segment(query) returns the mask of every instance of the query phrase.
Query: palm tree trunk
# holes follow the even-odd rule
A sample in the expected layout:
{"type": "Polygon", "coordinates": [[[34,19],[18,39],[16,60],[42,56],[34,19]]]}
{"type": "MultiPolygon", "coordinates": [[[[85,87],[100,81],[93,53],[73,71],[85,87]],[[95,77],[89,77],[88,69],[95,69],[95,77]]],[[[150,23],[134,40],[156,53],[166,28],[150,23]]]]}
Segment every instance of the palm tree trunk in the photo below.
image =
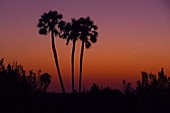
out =
{"type": "Polygon", "coordinates": [[[81,51],[80,56],[80,72],[79,85],[79,93],[81,93],[81,89],[82,79],[82,68],[83,60],[84,46],[84,41],[82,41],[81,51]]]}
{"type": "Polygon", "coordinates": [[[75,48],[76,40],[73,40],[72,54],[71,62],[72,64],[72,91],[74,94],[75,89],[74,88],[74,60],[75,48]]]}
{"type": "Polygon", "coordinates": [[[58,73],[60,83],[63,94],[65,94],[65,90],[64,86],[61,75],[60,71],[59,64],[57,56],[56,47],[55,49],[54,35],[53,31],[51,31],[52,43],[52,48],[55,61],[56,66],[58,73]]]}

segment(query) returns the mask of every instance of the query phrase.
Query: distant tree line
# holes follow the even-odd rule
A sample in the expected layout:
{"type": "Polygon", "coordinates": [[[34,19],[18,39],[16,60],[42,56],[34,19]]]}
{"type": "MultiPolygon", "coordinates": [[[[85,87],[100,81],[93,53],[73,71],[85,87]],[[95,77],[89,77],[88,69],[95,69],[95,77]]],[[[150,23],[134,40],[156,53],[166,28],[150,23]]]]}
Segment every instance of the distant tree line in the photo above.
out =
{"type": "Polygon", "coordinates": [[[131,83],[124,80],[123,81],[124,88],[123,92],[119,90],[112,89],[108,87],[100,87],[94,83],[89,90],[83,90],[81,94],[79,93],[66,93],[65,95],[58,93],[54,93],[47,92],[48,87],[51,81],[51,76],[47,73],[43,73],[39,70],[37,74],[30,70],[27,74],[22,65],[21,65],[16,62],[9,64],[5,65],[4,59],[0,59],[0,112],[4,112],[9,113],[14,112],[31,113],[52,113],[56,112],[63,113],[69,112],[70,113],[75,113],[75,112],[79,113],[84,111],[84,113],[95,113],[93,112],[101,113],[105,112],[134,113],[142,113],[146,112],[151,113],[169,113],[170,97],[170,77],[166,76],[164,72],[163,68],[159,71],[157,75],[151,73],[149,74],[146,72],[141,72],[141,80],[137,80],[136,88],[132,88],[131,83]]]}
{"type": "MultiPolygon", "coordinates": [[[[37,73],[37,74],[32,70],[29,71],[27,75],[26,72],[21,64],[16,63],[18,62],[13,62],[12,64],[8,63],[10,64],[5,65],[4,60],[2,57],[0,60],[0,91],[3,92],[9,93],[10,92],[44,92],[46,93],[51,81],[52,76],[47,73],[42,73],[40,69],[37,73]]],[[[126,82],[126,80],[124,80],[122,81],[124,88],[123,92],[122,92],[118,90],[114,90],[108,87],[105,88],[101,87],[94,83],[89,90],[83,90],[82,94],[83,93],[90,93],[94,94],[103,93],[109,93],[117,91],[118,92],[127,95],[148,95],[146,94],[152,95],[150,94],[158,95],[162,95],[167,94],[165,95],[170,95],[170,77],[169,77],[164,73],[164,69],[162,67],[161,71],[158,72],[158,75],[152,74],[154,73],[150,73],[144,72],[146,71],[141,72],[141,80],[137,80],[136,83],[135,88],[132,87],[131,82],[126,82]]]]}
{"type": "Polygon", "coordinates": [[[125,87],[124,93],[127,94],[131,94],[136,95],[140,94],[145,95],[152,94],[157,95],[161,94],[162,95],[170,95],[170,77],[169,77],[164,73],[164,69],[162,67],[161,71],[158,72],[158,75],[152,74],[154,73],[150,73],[144,72],[146,71],[141,72],[141,80],[138,80],[136,83],[136,87],[137,88],[133,89],[130,82],[126,83],[125,79],[124,81],[123,79],[124,89],[125,87]]]}
{"type": "Polygon", "coordinates": [[[94,83],[91,87],[89,91],[85,91],[87,94],[87,92],[94,93],[104,93],[108,92],[108,93],[113,91],[117,91],[125,95],[163,95],[161,96],[165,95],[170,96],[170,77],[169,77],[164,73],[164,69],[162,67],[161,71],[159,71],[157,75],[156,75],[152,73],[148,73],[144,71],[141,72],[141,80],[137,80],[136,83],[137,84],[133,86],[136,88],[133,88],[131,82],[127,82],[126,80],[123,80],[122,83],[124,87],[123,91],[114,90],[108,87],[104,88],[103,87],[99,87],[98,85],[94,83]]]}

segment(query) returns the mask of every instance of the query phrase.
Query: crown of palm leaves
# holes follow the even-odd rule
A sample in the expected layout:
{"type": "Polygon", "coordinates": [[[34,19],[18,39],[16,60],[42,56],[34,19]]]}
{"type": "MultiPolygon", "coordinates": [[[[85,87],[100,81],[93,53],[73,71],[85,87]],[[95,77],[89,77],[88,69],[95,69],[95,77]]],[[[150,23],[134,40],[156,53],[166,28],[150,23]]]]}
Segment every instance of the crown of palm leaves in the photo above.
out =
{"type": "Polygon", "coordinates": [[[81,18],[78,20],[80,24],[79,29],[81,34],[80,39],[81,40],[85,42],[86,49],[87,47],[88,49],[91,45],[91,43],[95,43],[97,41],[98,33],[96,30],[97,30],[97,26],[93,24],[95,23],[89,18],[91,17],[86,17],[88,18],[81,18]]]}
{"type": "Polygon", "coordinates": [[[65,24],[64,32],[62,36],[64,39],[67,39],[67,44],[66,42],[67,46],[70,40],[75,40],[73,41],[77,40],[80,34],[79,31],[79,25],[78,20],[77,20],[73,18],[70,20],[72,20],[71,23],[69,22],[65,24]]]}
{"type": "Polygon", "coordinates": [[[37,26],[37,27],[41,28],[39,29],[39,33],[43,35],[48,35],[46,34],[52,31],[56,34],[54,35],[60,35],[60,33],[62,30],[63,29],[64,29],[65,22],[61,20],[63,16],[61,15],[63,14],[58,14],[58,12],[56,11],[51,11],[51,9],[48,13],[44,13],[39,20],[39,22],[37,26]],[[58,28],[57,30],[56,25],[59,25],[57,26],[58,28]]]}

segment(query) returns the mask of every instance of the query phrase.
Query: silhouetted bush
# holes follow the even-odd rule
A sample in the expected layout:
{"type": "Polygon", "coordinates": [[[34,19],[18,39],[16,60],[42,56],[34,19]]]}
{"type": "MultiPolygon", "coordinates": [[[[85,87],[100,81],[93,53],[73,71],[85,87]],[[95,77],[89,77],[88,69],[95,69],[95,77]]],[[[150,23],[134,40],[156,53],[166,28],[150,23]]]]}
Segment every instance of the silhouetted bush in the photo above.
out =
{"type": "Polygon", "coordinates": [[[97,84],[94,83],[91,87],[90,90],[90,92],[95,94],[96,93],[100,93],[101,91],[99,87],[98,88],[97,84]]]}
{"type": "Polygon", "coordinates": [[[142,73],[142,78],[141,82],[139,79],[137,82],[136,93],[139,94],[160,94],[164,95],[166,94],[170,94],[170,77],[167,77],[164,73],[163,67],[159,73],[158,71],[158,76],[155,75],[151,73],[149,74],[146,72],[142,72],[141,75],[142,73]]]}
{"type": "Polygon", "coordinates": [[[29,75],[26,75],[26,71],[24,70],[23,66],[17,63],[18,62],[14,62],[11,64],[7,64],[9,65],[5,66],[4,61],[4,59],[0,59],[0,92],[3,93],[26,93],[31,92],[42,91],[46,92],[47,89],[51,81],[51,77],[48,73],[40,74],[40,72],[38,76],[35,75],[37,74],[32,71],[34,70],[30,70],[28,74],[29,75]]]}

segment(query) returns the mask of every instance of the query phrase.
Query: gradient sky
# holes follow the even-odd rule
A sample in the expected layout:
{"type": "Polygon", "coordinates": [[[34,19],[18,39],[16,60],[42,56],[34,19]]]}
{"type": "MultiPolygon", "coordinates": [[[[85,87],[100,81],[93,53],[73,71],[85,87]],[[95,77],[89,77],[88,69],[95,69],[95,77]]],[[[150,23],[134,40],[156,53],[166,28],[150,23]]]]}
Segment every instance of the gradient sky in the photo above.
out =
{"type": "MultiPolygon", "coordinates": [[[[0,0],[0,58],[5,58],[6,64],[16,61],[25,66],[24,67],[27,71],[31,69],[35,70],[36,73],[39,68],[44,72],[49,72],[53,77],[51,86],[50,87],[50,91],[60,91],[60,87],[56,69],[51,48],[51,40],[50,36],[42,36],[38,34],[38,29],[36,26],[40,17],[44,12],[48,12],[50,10],[55,10],[64,15],[63,20],[68,21],[72,18],[86,17],[90,16],[99,29],[98,28],[99,35],[97,43],[90,48],[85,50],[83,70],[83,85],[88,89],[94,82],[101,86],[108,86],[112,88],[122,88],[122,80],[125,79],[135,84],[135,81],[140,78],[141,71],[153,72],[155,75],[163,66],[167,75],[170,75],[170,2],[167,0],[0,0]]],[[[56,42],[61,70],[66,88],[69,91],[71,87],[71,66],[70,62],[71,48],[71,44],[66,47],[66,41],[58,38],[56,38],[56,42]]],[[[78,84],[79,68],[79,62],[80,42],[78,42],[76,51],[75,62],[76,85],[78,84]]]]}

